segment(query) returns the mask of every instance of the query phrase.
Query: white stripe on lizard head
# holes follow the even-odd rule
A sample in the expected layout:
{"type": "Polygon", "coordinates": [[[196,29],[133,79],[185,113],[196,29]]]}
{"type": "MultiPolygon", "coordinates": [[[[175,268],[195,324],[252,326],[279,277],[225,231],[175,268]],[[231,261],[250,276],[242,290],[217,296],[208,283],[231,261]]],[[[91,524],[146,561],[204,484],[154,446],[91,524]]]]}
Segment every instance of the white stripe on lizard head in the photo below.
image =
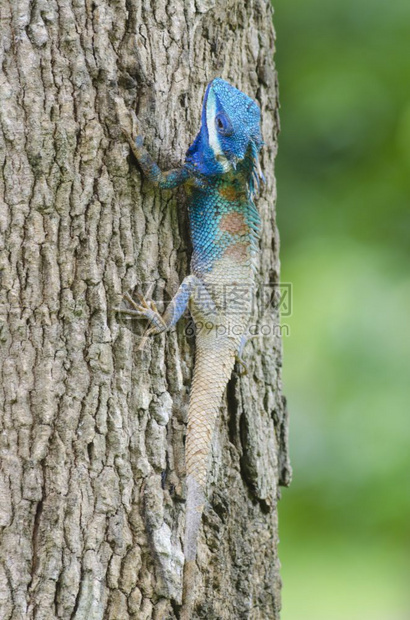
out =
{"type": "Polygon", "coordinates": [[[220,145],[215,123],[216,109],[216,96],[211,87],[208,94],[206,108],[206,120],[209,140],[209,144],[217,160],[222,166],[225,172],[231,171],[231,164],[224,154],[220,145]]]}

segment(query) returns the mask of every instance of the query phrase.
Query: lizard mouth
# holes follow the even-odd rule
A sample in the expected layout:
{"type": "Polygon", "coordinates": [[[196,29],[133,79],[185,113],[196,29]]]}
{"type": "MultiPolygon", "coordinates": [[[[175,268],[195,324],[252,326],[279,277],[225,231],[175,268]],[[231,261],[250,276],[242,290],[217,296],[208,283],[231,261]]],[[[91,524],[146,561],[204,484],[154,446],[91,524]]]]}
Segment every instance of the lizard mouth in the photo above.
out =
{"type": "Polygon", "coordinates": [[[229,159],[231,165],[234,170],[236,171],[237,165],[240,160],[242,159],[235,155],[232,155],[229,159]]]}
{"type": "Polygon", "coordinates": [[[221,166],[223,167],[225,173],[230,171],[232,167],[236,170],[236,162],[234,166],[234,163],[230,160],[232,159],[228,158],[222,154],[218,154],[217,156],[216,154],[216,159],[221,166]]]}

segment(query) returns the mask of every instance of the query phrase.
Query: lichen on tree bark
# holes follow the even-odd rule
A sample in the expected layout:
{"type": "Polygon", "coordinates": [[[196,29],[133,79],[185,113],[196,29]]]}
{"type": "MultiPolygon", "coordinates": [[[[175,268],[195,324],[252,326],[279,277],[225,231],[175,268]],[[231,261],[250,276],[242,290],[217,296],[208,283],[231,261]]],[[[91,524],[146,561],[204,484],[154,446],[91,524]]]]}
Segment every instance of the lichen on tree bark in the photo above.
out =
{"type": "MultiPolygon", "coordinates": [[[[206,84],[218,74],[257,99],[261,106],[265,144],[262,163],[267,182],[258,203],[263,223],[260,260],[260,282],[279,281],[278,236],[274,221],[275,186],[273,169],[278,125],[276,76],[273,60],[274,38],[270,3],[262,0],[215,2],[211,0],[140,1],[0,0],[2,37],[0,85],[0,340],[1,344],[0,525],[1,530],[0,617],[5,620],[72,620],[178,618],[183,558],[181,543],[184,521],[184,434],[194,351],[193,339],[186,337],[183,320],[171,334],[154,338],[143,352],[138,351],[140,328],[128,329],[113,312],[124,292],[150,281],[170,296],[189,269],[190,244],[183,195],[155,191],[143,180],[119,128],[116,103],[120,97],[127,109],[137,111],[151,153],[165,169],[180,163],[199,126],[201,102],[206,84]]],[[[254,340],[246,351],[249,375],[230,381],[214,441],[208,500],[201,531],[198,560],[201,575],[195,617],[212,619],[277,619],[280,608],[277,518],[278,483],[288,481],[287,420],[280,389],[281,343],[277,334],[254,340]]]]}

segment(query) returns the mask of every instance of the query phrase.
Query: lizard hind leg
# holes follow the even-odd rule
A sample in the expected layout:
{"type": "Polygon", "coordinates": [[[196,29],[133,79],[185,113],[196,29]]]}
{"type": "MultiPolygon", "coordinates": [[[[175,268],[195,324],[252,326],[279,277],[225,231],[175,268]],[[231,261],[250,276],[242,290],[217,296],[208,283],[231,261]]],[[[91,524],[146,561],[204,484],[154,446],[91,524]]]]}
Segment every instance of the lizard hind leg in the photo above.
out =
{"type": "Polygon", "coordinates": [[[152,300],[147,301],[141,294],[137,293],[138,302],[134,300],[132,296],[127,292],[122,298],[129,304],[125,307],[118,307],[114,308],[115,312],[130,319],[145,319],[149,321],[149,325],[144,334],[139,349],[143,348],[149,336],[157,334],[167,330],[167,325],[164,319],[159,312],[154,301],[152,300]]]}
{"type": "Polygon", "coordinates": [[[248,366],[243,358],[243,352],[246,345],[249,341],[253,339],[258,337],[258,334],[251,334],[253,335],[244,334],[241,339],[238,350],[235,357],[235,361],[241,366],[242,370],[239,374],[239,376],[246,376],[249,371],[248,366]]]}
{"type": "Polygon", "coordinates": [[[248,338],[247,334],[242,335],[242,336],[240,341],[238,350],[235,355],[235,362],[243,369],[239,372],[239,376],[246,376],[248,373],[248,367],[243,358],[243,352],[244,348],[246,345],[248,338]]]}
{"type": "MultiPolygon", "coordinates": [[[[143,295],[136,293],[137,301],[127,292],[123,298],[127,302],[127,306],[113,308],[116,312],[131,319],[145,319],[149,321],[148,328],[144,334],[139,349],[144,348],[146,342],[149,337],[169,330],[176,324],[185,311],[191,296],[197,297],[195,291],[199,288],[203,288],[203,284],[195,276],[191,275],[183,279],[176,294],[168,304],[164,313],[161,315],[156,306],[154,300],[146,300],[143,295]]],[[[205,297],[203,292],[201,297],[205,297]]]]}

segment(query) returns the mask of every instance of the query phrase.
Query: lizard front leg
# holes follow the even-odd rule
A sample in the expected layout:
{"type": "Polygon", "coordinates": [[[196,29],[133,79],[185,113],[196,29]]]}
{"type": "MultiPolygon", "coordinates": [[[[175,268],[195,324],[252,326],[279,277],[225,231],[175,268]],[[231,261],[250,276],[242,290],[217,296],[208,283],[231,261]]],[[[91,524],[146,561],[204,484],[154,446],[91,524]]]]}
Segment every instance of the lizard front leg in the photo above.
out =
{"type": "Polygon", "coordinates": [[[123,134],[126,138],[133,153],[147,179],[156,186],[163,189],[171,189],[179,186],[191,180],[195,182],[192,173],[192,169],[185,165],[179,168],[164,172],[159,168],[143,145],[143,137],[140,130],[140,124],[134,112],[126,109],[121,98],[116,98],[116,105],[119,124],[123,134]]]}
{"type": "Polygon", "coordinates": [[[173,189],[185,183],[191,179],[191,171],[185,166],[167,171],[163,172],[152,158],[143,145],[143,138],[140,134],[134,138],[124,129],[124,134],[128,141],[132,151],[148,180],[154,185],[162,189],[173,189]]]}

